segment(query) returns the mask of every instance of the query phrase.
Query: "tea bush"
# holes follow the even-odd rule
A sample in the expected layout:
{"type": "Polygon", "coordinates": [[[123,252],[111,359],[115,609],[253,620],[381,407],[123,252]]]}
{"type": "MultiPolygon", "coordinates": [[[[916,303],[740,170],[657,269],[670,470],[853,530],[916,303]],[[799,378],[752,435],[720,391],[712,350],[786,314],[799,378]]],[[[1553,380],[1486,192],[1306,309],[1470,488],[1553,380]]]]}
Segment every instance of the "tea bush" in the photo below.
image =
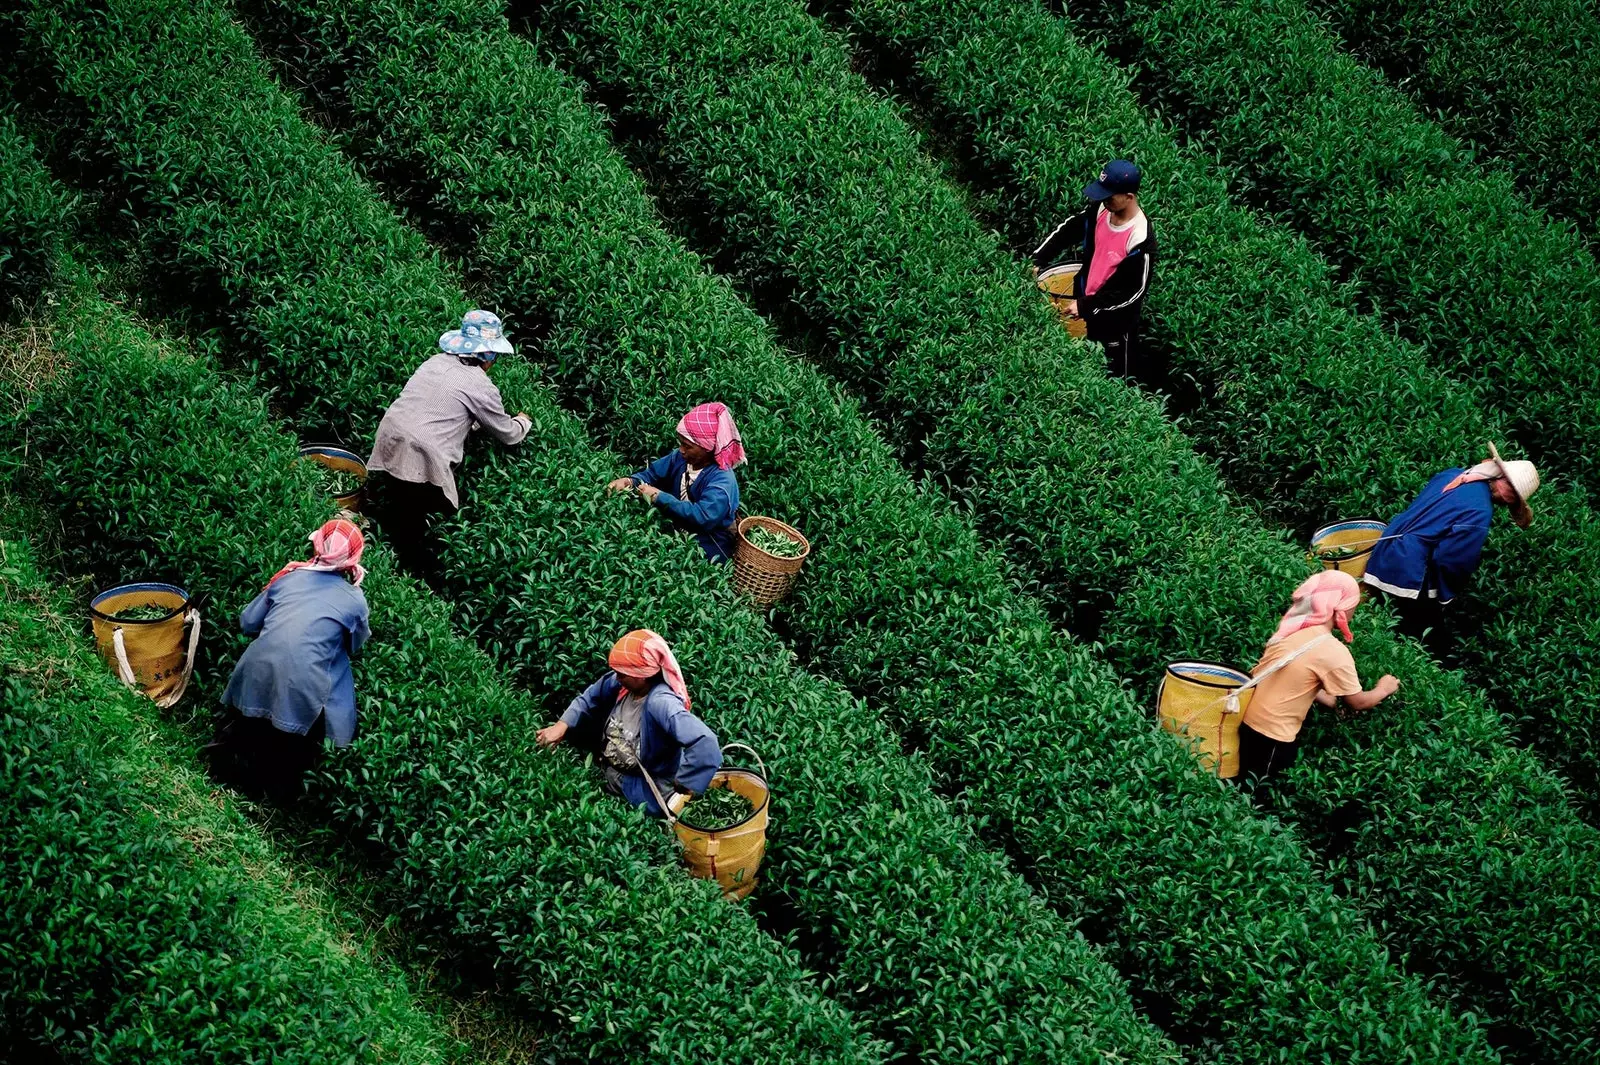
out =
{"type": "Polygon", "coordinates": [[[797,519],[818,546],[784,625],[815,665],[885,708],[905,732],[930,736],[929,753],[970,807],[1002,825],[1056,905],[1089,922],[1142,991],[1169,1001],[1187,1035],[1219,1030],[1238,1054],[1330,1041],[1355,1049],[1378,1026],[1400,1041],[1426,1041],[1443,1019],[1392,975],[1359,928],[1314,882],[1304,858],[1216,782],[1200,780],[1179,747],[1154,730],[1104,667],[1054,634],[1038,607],[1010,593],[1011,576],[947,507],[909,481],[854,407],[814,371],[781,356],[755,317],[663,232],[646,198],[571,85],[541,65],[527,44],[481,24],[463,41],[434,5],[274,3],[246,8],[322,106],[335,99],[349,128],[342,145],[447,223],[478,234],[469,265],[498,306],[549,321],[542,343],[569,402],[580,404],[593,428],[633,458],[653,457],[682,408],[709,397],[733,403],[754,458],[741,473],[744,504],[797,519]],[[1248,914],[1214,914],[1218,893],[1277,900],[1248,914]],[[429,39],[438,63],[424,63],[403,41],[429,39]],[[1211,976],[1220,965],[1238,974],[1220,998],[1211,976]],[[1222,871],[1211,858],[1223,845],[1242,858],[1222,871]],[[1323,989],[1338,979],[1340,1010],[1330,1010],[1323,989]]]}
{"type": "Polygon", "coordinates": [[[1502,161],[1524,199],[1577,222],[1581,233],[1592,234],[1600,215],[1600,194],[1591,178],[1600,170],[1600,23],[1592,5],[1564,0],[1520,0],[1486,7],[1456,0],[1435,0],[1402,8],[1383,8],[1363,0],[1312,0],[1312,9],[1330,21],[1348,47],[1366,63],[1382,70],[1434,120],[1482,154],[1502,161]]]}
{"type": "MultiPolygon", "coordinates": [[[[547,12],[542,29],[608,93],[633,129],[643,125],[653,171],[684,187],[708,217],[702,234],[756,291],[780,293],[785,309],[826,335],[828,367],[855,385],[902,434],[902,452],[974,505],[991,535],[1008,544],[1082,628],[1104,615],[1097,635],[1124,674],[1145,678],[1150,691],[1164,661],[1193,656],[1250,661],[1305,568],[1299,549],[1287,547],[1227,504],[1217,480],[1145,398],[1103,378],[1098,357],[1069,342],[1018,268],[977,228],[959,198],[918,155],[919,142],[893,109],[873,100],[849,70],[845,50],[794,5],[679,1],[666,10],[567,3],[547,12]]],[[[1574,816],[1557,781],[1527,755],[1507,748],[1504,726],[1475,693],[1428,662],[1415,645],[1390,639],[1380,611],[1368,611],[1357,646],[1364,670],[1405,677],[1405,693],[1375,716],[1313,731],[1312,743],[1333,747],[1295,772],[1282,790],[1300,828],[1322,851],[1332,874],[1397,948],[1439,975],[1459,1003],[1562,1052],[1587,1045],[1600,1006],[1581,971],[1600,964],[1600,938],[1572,953],[1570,932],[1593,907],[1597,835],[1574,816]],[[1544,960],[1559,949],[1576,967],[1555,972],[1544,960]]]]}
{"type": "MultiPolygon", "coordinates": [[[[1273,208],[1350,266],[1371,300],[1454,377],[1489,377],[1496,411],[1537,456],[1593,491],[1600,487],[1600,364],[1588,355],[1600,347],[1600,266],[1572,228],[1519,198],[1508,175],[1476,166],[1462,145],[1423,117],[1381,77],[1338,49],[1334,35],[1301,3],[1112,0],[1066,5],[1067,14],[1097,24],[1137,64],[1139,88],[1225,160],[1234,194],[1273,208]]],[[[1528,88],[1513,78],[1519,96],[1528,88]]]]}
{"type": "MultiPolygon", "coordinates": [[[[832,988],[905,1052],[940,1061],[1097,1060],[1107,1051],[1138,1061],[1170,1061],[1171,1045],[1134,1015],[1121,979],[1067,923],[1047,910],[934,794],[930,774],[859,700],[792,669],[789,653],[736,602],[723,570],[701,565],[694,545],[663,539],[631,499],[605,499],[600,488],[619,460],[591,449],[580,427],[529,381],[526,364],[507,359],[495,370],[511,404],[531,412],[537,446],[477,453],[464,474],[469,502],[445,534],[445,586],[466,624],[514,665],[553,711],[603,668],[603,651],[621,630],[644,624],[670,634],[696,690],[695,704],[726,739],[755,738],[778,783],[768,891],[782,891],[832,988]]],[[[434,347],[440,324],[422,312],[461,298],[415,236],[396,223],[265,79],[244,38],[213,5],[124,3],[103,16],[62,4],[36,8],[26,20],[27,40],[98,59],[60,72],[60,124],[84,123],[83,147],[138,196],[152,249],[180,279],[223,301],[232,327],[263,369],[323,420],[341,413],[350,431],[364,435],[415,364],[434,347]]],[[[760,985],[730,965],[704,992],[757,994],[760,985]]],[[[653,941],[601,936],[596,948],[652,957],[653,941]]],[[[185,556],[189,567],[204,567],[198,536],[185,556]]],[[[532,802],[538,816],[561,816],[559,803],[532,802]]],[[[719,1023],[723,1010],[701,1008],[707,1023],[719,1023]]],[[[139,480],[125,469],[112,475],[120,484],[139,480]]]]}
{"type": "Polygon", "coordinates": [[[352,931],[300,893],[265,841],[232,804],[218,799],[178,753],[148,700],[121,687],[94,652],[78,616],[19,540],[0,543],[0,867],[0,1036],[16,1060],[181,1062],[400,1062],[432,1065],[460,1059],[459,1048],[418,1009],[391,968],[348,943],[352,931]]]}
{"type": "Polygon", "coordinates": [[[0,103],[0,317],[5,317],[11,299],[28,299],[49,280],[51,266],[60,248],[68,223],[69,200],[58,187],[53,185],[5,105],[0,103]]]}

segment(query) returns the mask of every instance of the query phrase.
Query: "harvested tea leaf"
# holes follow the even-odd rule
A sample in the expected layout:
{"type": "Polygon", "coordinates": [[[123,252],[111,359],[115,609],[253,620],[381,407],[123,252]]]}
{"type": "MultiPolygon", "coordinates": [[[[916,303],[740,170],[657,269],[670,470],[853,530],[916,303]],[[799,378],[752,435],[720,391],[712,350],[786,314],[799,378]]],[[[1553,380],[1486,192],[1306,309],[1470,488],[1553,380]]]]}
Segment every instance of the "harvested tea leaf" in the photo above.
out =
{"type": "Polygon", "coordinates": [[[787,536],[774,532],[762,527],[755,527],[745,534],[750,543],[760,549],[781,558],[797,558],[804,552],[800,543],[787,536]]]}
{"type": "Polygon", "coordinates": [[[752,803],[744,796],[724,787],[713,787],[687,804],[679,816],[679,820],[688,827],[706,831],[716,831],[737,825],[751,816],[755,812],[752,803]]]}
{"type": "Polygon", "coordinates": [[[348,495],[358,491],[363,485],[363,479],[353,472],[325,467],[320,467],[322,484],[325,491],[336,497],[348,495]]]}
{"type": "Polygon", "coordinates": [[[125,608],[114,613],[113,617],[118,620],[129,621],[150,621],[163,619],[172,613],[172,608],[150,604],[143,604],[125,608]]]}

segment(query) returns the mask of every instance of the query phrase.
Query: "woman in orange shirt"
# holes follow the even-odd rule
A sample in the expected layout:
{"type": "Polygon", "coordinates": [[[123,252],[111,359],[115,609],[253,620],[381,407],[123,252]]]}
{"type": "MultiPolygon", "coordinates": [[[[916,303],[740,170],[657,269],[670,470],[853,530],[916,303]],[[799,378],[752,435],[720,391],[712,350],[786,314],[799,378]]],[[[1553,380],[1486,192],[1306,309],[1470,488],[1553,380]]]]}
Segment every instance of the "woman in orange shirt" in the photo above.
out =
{"type": "Polygon", "coordinates": [[[1313,702],[1332,709],[1340,697],[1350,709],[1360,712],[1374,707],[1398,689],[1398,679],[1384,674],[1371,690],[1363,690],[1348,644],[1352,639],[1348,621],[1361,600],[1358,581],[1346,573],[1332,570],[1313,575],[1295,590],[1292,603],[1252,672],[1254,692],[1240,726],[1240,780],[1250,777],[1272,778],[1287,769],[1298,753],[1297,737],[1313,702]],[[1333,638],[1336,627],[1346,643],[1333,638]]]}

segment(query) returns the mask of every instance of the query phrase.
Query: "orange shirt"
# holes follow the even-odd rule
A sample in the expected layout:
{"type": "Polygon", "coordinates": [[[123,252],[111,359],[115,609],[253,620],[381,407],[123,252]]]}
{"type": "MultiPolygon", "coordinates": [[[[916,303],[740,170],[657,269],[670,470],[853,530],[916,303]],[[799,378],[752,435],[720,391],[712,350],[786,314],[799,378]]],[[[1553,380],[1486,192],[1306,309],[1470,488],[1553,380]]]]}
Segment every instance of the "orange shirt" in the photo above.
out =
{"type": "MultiPolygon", "coordinates": [[[[1351,652],[1338,636],[1324,640],[1258,684],[1243,715],[1243,723],[1265,736],[1283,742],[1294,742],[1319,689],[1336,696],[1347,696],[1363,691],[1351,652]]],[[[1327,632],[1327,628],[1314,626],[1300,631],[1275,644],[1269,644],[1252,672],[1252,676],[1259,675],[1304,645],[1327,632]]]]}

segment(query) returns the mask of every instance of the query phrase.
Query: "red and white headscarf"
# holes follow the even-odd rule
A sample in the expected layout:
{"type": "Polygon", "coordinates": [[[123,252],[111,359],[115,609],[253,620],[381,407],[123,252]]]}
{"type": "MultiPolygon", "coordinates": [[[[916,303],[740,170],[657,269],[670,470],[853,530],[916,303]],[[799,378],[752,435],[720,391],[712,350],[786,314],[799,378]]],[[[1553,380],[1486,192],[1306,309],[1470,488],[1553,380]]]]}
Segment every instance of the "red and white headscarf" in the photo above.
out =
{"type": "Polygon", "coordinates": [[[716,463],[721,469],[728,470],[744,463],[746,459],[741,437],[728,407],[720,402],[701,404],[688,412],[679,422],[676,431],[700,446],[712,452],[716,463]]]}
{"type": "Polygon", "coordinates": [[[622,675],[643,679],[662,674],[671,690],[683,700],[686,709],[691,706],[688,690],[677,660],[663,637],[648,629],[633,630],[616,642],[608,656],[608,663],[611,669],[622,675]]]}
{"type": "Polygon", "coordinates": [[[301,569],[323,572],[346,573],[357,587],[361,584],[366,574],[366,569],[359,564],[364,548],[364,535],[358,527],[348,520],[336,519],[327,522],[308,537],[315,550],[311,560],[290,562],[278,571],[268,583],[267,587],[288,573],[301,569]]]}
{"type": "Polygon", "coordinates": [[[1308,627],[1331,623],[1337,626],[1347,643],[1354,639],[1348,626],[1348,613],[1360,603],[1360,585],[1350,574],[1336,570],[1326,570],[1307,579],[1293,593],[1292,605],[1283,617],[1277,630],[1268,643],[1275,643],[1308,627]]]}

